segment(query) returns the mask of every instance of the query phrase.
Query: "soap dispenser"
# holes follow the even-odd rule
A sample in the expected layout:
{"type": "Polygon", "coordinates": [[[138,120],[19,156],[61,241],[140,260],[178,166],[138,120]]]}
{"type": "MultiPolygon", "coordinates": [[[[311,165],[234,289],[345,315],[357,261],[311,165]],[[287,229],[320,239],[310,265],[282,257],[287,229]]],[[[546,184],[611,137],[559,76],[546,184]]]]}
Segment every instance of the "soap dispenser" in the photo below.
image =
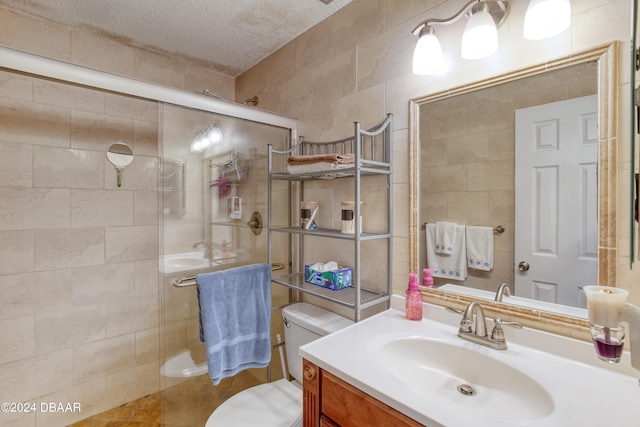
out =
{"type": "Polygon", "coordinates": [[[408,288],[406,292],[406,304],[405,309],[406,318],[410,320],[422,320],[422,296],[418,286],[417,277],[417,273],[410,273],[409,275],[410,279],[408,284],[408,288]]]}
{"type": "Polygon", "coordinates": [[[422,286],[432,288],[434,288],[434,283],[433,278],[431,275],[433,271],[434,270],[427,268],[423,269],[424,276],[423,277],[422,286]]]}

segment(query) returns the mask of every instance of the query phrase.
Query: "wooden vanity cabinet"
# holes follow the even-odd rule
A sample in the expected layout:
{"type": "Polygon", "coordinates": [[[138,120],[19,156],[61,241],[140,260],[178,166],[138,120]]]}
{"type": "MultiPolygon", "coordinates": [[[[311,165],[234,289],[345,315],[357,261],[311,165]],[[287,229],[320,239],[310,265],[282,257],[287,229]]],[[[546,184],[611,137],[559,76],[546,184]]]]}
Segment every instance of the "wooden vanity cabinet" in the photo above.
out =
{"type": "Polygon", "coordinates": [[[423,425],[374,398],[328,372],[321,369],[305,359],[303,365],[304,378],[303,385],[303,408],[304,414],[303,427],[373,427],[377,426],[384,427],[418,427],[423,425]]]}

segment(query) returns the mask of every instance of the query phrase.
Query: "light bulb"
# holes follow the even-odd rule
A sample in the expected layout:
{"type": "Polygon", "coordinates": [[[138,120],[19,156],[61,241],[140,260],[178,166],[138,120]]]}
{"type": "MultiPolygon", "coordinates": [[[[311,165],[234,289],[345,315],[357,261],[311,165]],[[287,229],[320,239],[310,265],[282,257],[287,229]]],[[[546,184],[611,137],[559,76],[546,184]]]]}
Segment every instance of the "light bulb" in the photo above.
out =
{"type": "Polygon", "coordinates": [[[207,136],[211,144],[213,144],[218,143],[222,141],[222,133],[220,128],[217,123],[214,123],[209,129],[207,133],[207,136]]]}
{"type": "Polygon", "coordinates": [[[443,69],[444,59],[441,46],[431,27],[426,26],[422,29],[414,51],[413,60],[413,73],[417,75],[425,75],[436,74],[443,69]]]}
{"type": "Polygon", "coordinates": [[[466,26],[462,37],[461,52],[461,56],[465,59],[471,60],[484,58],[496,52],[498,48],[498,37],[496,25],[491,15],[486,11],[479,11],[472,14],[466,26]]]}
{"type": "Polygon", "coordinates": [[[571,18],[571,9],[570,0],[531,0],[528,7],[525,15],[523,35],[525,39],[532,40],[539,40],[552,37],[564,31],[570,26],[571,18]]]}
{"type": "Polygon", "coordinates": [[[203,132],[199,132],[193,139],[190,145],[190,151],[194,153],[202,153],[210,144],[207,137],[203,132]]]}

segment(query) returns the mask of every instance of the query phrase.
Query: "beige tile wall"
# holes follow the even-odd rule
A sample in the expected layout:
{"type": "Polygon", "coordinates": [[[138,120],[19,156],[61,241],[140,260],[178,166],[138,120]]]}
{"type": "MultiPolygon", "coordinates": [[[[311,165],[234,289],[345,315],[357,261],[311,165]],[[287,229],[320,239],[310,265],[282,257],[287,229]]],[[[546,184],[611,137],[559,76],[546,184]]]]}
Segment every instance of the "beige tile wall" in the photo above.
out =
{"type": "MultiPolygon", "coordinates": [[[[459,44],[464,25],[462,21],[437,31],[450,66],[448,74],[436,77],[416,76],[411,73],[412,54],[417,39],[410,32],[420,21],[429,17],[441,18],[453,15],[465,2],[461,0],[355,0],[333,16],[302,35],[236,79],[236,99],[241,100],[254,95],[260,95],[261,105],[266,109],[295,116],[299,119],[299,133],[313,140],[335,139],[350,134],[353,120],[361,120],[366,127],[375,123],[387,112],[394,112],[394,289],[401,294],[406,287],[408,268],[408,150],[408,102],[411,98],[425,95],[545,61],[616,40],[622,41],[621,52],[628,52],[631,2],[627,0],[593,0],[572,2],[572,27],[559,36],[543,41],[526,41],[521,37],[527,1],[512,1],[510,16],[499,32],[500,47],[497,53],[487,59],[472,61],[460,60],[459,44]]],[[[621,98],[619,102],[621,138],[618,154],[621,166],[618,192],[622,195],[628,194],[628,127],[629,55],[621,55],[619,77],[621,98]]],[[[636,300],[640,302],[640,276],[628,267],[628,200],[621,196],[618,211],[620,242],[618,274],[622,286],[636,289],[636,300]]],[[[468,143],[463,142],[456,155],[468,155],[468,143]]],[[[444,208],[440,200],[432,200],[432,206],[444,208]]],[[[485,151],[475,155],[491,155],[485,151]]],[[[335,191],[327,185],[327,192],[335,191]]]]}
{"type": "MultiPolygon", "coordinates": [[[[158,106],[153,102],[22,75],[0,71],[0,295],[0,338],[3,343],[0,353],[0,402],[80,402],[81,413],[0,414],[0,426],[63,426],[160,389],[160,307],[158,275],[158,106]],[[137,157],[124,172],[122,188],[117,188],[114,167],[106,161],[105,148],[117,139],[131,144],[137,157]]],[[[0,45],[199,93],[206,88],[226,98],[234,97],[235,80],[189,64],[94,35],[0,9],[0,45]]]]}
{"type": "MultiPolygon", "coordinates": [[[[3,415],[3,422],[10,418],[18,425],[61,425],[147,394],[158,389],[158,351],[159,311],[157,273],[158,241],[156,181],[157,171],[157,149],[144,145],[156,144],[156,107],[152,102],[120,100],[118,96],[19,75],[24,94],[30,94],[32,100],[17,103],[0,89],[0,122],[13,124],[10,131],[1,136],[8,155],[16,154],[16,162],[6,160],[0,187],[0,212],[3,244],[0,281],[3,297],[0,303],[0,327],[5,343],[0,358],[0,396],[3,401],[46,401],[60,395],[82,404],[84,412],[77,414],[3,415]],[[120,139],[140,148],[130,169],[124,171],[124,188],[116,189],[114,168],[106,161],[105,148],[116,139],[120,139]],[[95,391],[89,394],[100,400],[92,401],[77,392],[88,388],[95,391]],[[135,134],[135,127],[152,131],[150,135],[135,134]],[[113,102],[132,108],[106,108],[113,102]],[[136,358],[138,345],[143,350],[145,357],[136,358]],[[52,141],[46,129],[54,129],[52,141]],[[37,118],[35,126],[29,121],[30,116],[37,118]]],[[[16,76],[2,71],[3,80],[10,81],[16,76]]]]}

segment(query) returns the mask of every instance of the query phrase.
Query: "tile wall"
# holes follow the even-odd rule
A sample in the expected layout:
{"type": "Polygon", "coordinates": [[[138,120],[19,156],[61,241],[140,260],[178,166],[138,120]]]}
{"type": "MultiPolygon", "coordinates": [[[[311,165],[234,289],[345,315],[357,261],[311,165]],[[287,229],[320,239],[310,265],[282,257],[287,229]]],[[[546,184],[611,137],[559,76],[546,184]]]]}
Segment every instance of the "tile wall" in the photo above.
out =
{"type": "MultiPolygon", "coordinates": [[[[510,16],[499,32],[500,47],[497,53],[483,60],[467,61],[460,59],[459,47],[464,21],[443,28],[437,33],[450,66],[448,74],[432,77],[412,75],[411,64],[416,38],[411,32],[419,22],[430,17],[441,18],[453,15],[465,2],[461,0],[355,0],[336,14],[300,36],[240,76],[236,80],[236,100],[259,94],[262,107],[299,118],[299,134],[313,140],[331,140],[351,134],[353,120],[361,120],[366,127],[376,123],[388,112],[394,113],[394,290],[400,294],[405,291],[409,266],[409,240],[407,223],[409,218],[408,140],[409,136],[408,100],[413,97],[423,96],[544,61],[618,40],[622,42],[619,75],[619,126],[621,133],[618,156],[620,168],[617,190],[620,195],[618,209],[618,278],[622,285],[631,290],[636,300],[640,302],[639,269],[628,269],[628,200],[621,196],[628,194],[629,158],[628,154],[629,90],[629,52],[631,2],[627,0],[596,0],[572,1],[572,27],[562,34],[544,41],[527,41],[522,38],[523,19],[528,1],[512,1],[510,16]]],[[[327,185],[325,192],[340,191],[327,185]]],[[[337,194],[332,200],[340,200],[337,194]]]]}
{"type": "MultiPolygon", "coordinates": [[[[92,90],[2,70],[0,74],[0,330],[0,402],[79,402],[82,411],[62,414],[49,412],[0,414],[1,426],[62,426],[159,390],[160,330],[158,267],[158,108],[154,102],[92,90]],[[136,160],[124,171],[122,188],[117,188],[114,167],[106,161],[105,147],[119,139],[133,146],[136,160]]],[[[157,54],[49,22],[9,12],[0,8],[0,45],[199,93],[206,88],[228,99],[234,96],[234,79],[157,54]]]]}
{"type": "MultiPolygon", "coordinates": [[[[0,190],[0,237],[3,255],[0,264],[0,329],[5,346],[0,356],[0,395],[3,401],[57,400],[79,402],[87,413],[104,410],[156,390],[158,386],[158,329],[159,325],[157,268],[158,248],[157,183],[157,108],[155,103],[96,91],[31,77],[2,72],[0,77],[4,83],[0,91],[0,121],[7,124],[0,133],[0,151],[5,162],[0,190]],[[122,188],[117,188],[114,168],[106,161],[105,150],[115,140],[125,141],[132,146],[136,155],[133,162],[124,172],[122,188]],[[13,99],[6,89],[16,84],[21,84],[20,99],[13,99]]],[[[64,425],[69,417],[38,412],[34,420],[31,413],[16,418],[16,425],[64,425]]]]}

